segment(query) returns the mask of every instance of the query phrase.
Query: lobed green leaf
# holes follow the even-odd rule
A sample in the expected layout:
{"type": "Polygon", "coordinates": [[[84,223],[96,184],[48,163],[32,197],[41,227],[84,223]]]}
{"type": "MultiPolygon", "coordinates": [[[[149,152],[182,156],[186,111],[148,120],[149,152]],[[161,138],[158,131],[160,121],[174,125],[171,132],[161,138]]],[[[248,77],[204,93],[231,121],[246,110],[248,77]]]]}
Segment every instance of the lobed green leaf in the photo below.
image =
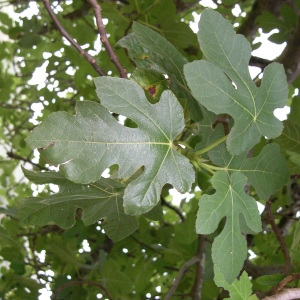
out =
{"type": "Polygon", "coordinates": [[[225,171],[217,171],[213,176],[211,180],[213,186],[216,190],[216,193],[212,195],[203,195],[199,201],[199,208],[196,223],[196,230],[198,234],[210,234],[216,230],[221,220],[226,216],[226,223],[221,233],[214,241],[212,249],[212,256],[214,263],[219,269],[228,283],[232,283],[240,271],[247,254],[247,248],[246,241],[241,232],[240,223],[240,214],[244,219],[248,227],[253,232],[259,232],[261,228],[260,216],[255,199],[247,195],[244,190],[246,183],[246,178],[242,173],[234,172],[230,174],[225,171]]]}
{"type": "Polygon", "coordinates": [[[226,168],[227,171],[232,172],[242,172],[247,178],[250,184],[252,184],[260,198],[267,200],[270,196],[284,186],[288,180],[289,176],[289,172],[286,161],[280,153],[280,147],[276,144],[269,144],[263,148],[263,150],[256,157],[248,158],[246,153],[232,157],[225,147],[224,143],[219,145],[209,152],[209,157],[214,164],[226,168]]]}
{"type": "Polygon", "coordinates": [[[237,155],[249,150],[258,143],[261,137],[275,138],[281,134],[283,127],[282,123],[274,116],[273,111],[277,108],[283,107],[287,102],[288,87],[283,66],[277,63],[273,63],[265,68],[263,79],[260,87],[256,87],[250,76],[248,68],[248,63],[251,56],[251,48],[249,43],[244,36],[236,34],[231,24],[227,21],[218,13],[210,9],[205,9],[201,15],[198,36],[200,47],[207,60],[196,61],[186,64],[184,68],[185,77],[194,97],[209,110],[217,114],[225,113],[231,115],[235,121],[227,140],[227,147],[231,154],[237,155]]]}
{"type": "Polygon", "coordinates": [[[194,180],[194,172],[189,160],[175,151],[172,142],[184,127],[183,112],[182,108],[172,92],[166,91],[162,94],[160,102],[153,105],[148,102],[142,88],[134,82],[122,79],[107,77],[95,78],[98,95],[103,105],[87,101],[77,103],[75,116],[63,112],[53,113],[28,136],[27,141],[33,148],[44,148],[39,151],[47,161],[54,165],[60,165],[60,170],[70,180],[79,183],[89,183],[98,180],[105,169],[114,164],[119,164],[119,178],[128,178],[138,169],[144,165],[145,170],[141,176],[129,183],[125,190],[124,201],[125,212],[133,215],[142,214],[150,210],[159,202],[161,189],[167,183],[171,183],[179,192],[187,192],[194,180]],[[124,115],[138,124],[138,128],[130,128],[122,126],[114,118],[109,111],[124,115]]]}
{"type": "Polygon", "coordinates": [[[230,294],[230,298],[224,298],[227,299],[241,300],[245,300],[254,299],[252,300],[259,299],[254,295],[251,296],[252,292],[252,285],[248,275],[245,271],[242,274],[239,279],[235,279],[233,283],[232,284],[228,284],[224,278],[221,272],[216,268],[215,269],[215,275],[214,279],[216,283],[219,287],[223,287],[224,289],[228,290],[230,294]]]}
{"type": "Polygon", "coordinates": [[[106,233],[114,242],[122,239],[129,235],[139,227],[136,218],[126,215],[123,208],[123,199],[124,186],[112,180],[103,178],[97,182],[86,185],[75,184],[70,182],[66,183],[62,192],[42,198],[26,198],[19,209],[19,215],[23,222],[29,224],[42,226],[52,222],[64,229],[69,228],[75,224],[75,215],[78,209],[82,209],[82,220],[85,225],[90,225],[95,223],[102,219],[102,226],[106,233]]]}

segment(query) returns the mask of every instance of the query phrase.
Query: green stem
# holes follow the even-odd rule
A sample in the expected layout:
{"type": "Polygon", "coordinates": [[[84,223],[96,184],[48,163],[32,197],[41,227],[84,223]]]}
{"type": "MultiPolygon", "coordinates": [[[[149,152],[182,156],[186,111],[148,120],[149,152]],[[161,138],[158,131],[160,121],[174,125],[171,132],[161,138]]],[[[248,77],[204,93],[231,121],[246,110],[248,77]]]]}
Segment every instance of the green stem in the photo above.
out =
{"type": "Polygon", "coordinates": [[[223,170],[227,169],[223,167],[219,167],[210,165],[200,162],[198,162],[198,165],[203,168],[210,171],[212,174],[213,172],[214,171],[223,170]]]}
{"type": "Polygon", "coordinates": [[[139,23],[146,26],[146,27],[150,27],[148,28],[152,29],[157,32],[161,34],[162,33],[161,29],[158,28],[148,23],[141,20],[139,20],[139,23]]]}
{"type": "Polygon", "coordinates": [[[142,13],[142,15],[144,15],[148,13],[155,5],[157,5],[158,2],[159,4],[159,0],[155,0],[157,1],[153,1],[155,2],[151,4],[153,5],[151,5],[145,9],[142,13]]]}
{"type": "Polygon", "coordinates": [[[207,152],[226,140],[228,136],[227,134],[226,136],[224,136],[218,140],[206,147],[200,150],[195,152],[194,154],[198,156],[199,155],[203,154],[207,152]]]}
{"type": "Polygon", "coordinates": [[[201,170],[199,166],[195,161],[191,161],[191,162],[195,168],[196,169],[199,171],[201,170]]]}
{"type": "Polygon", "coordinates": [[[211,166],[206,164],[200,163],[198,163],[198,166],[203,169],[207,170],[209,173],[214,174],[214,172],[211,167],[211,166]]]}
{"type": "Polygon", "coordinates": [[[199,123],[194,123],[190,124],[187,124],[184,126],[192,131],[194,131],[194,132],[199,129],[200,126],[199,123]]]}
{"type": "Polygon", "coordinates": [[[138,15],[140,15],[140,8],[138,3],[137,0],[135,0],[136,10],[137,8],[138,15]]]}

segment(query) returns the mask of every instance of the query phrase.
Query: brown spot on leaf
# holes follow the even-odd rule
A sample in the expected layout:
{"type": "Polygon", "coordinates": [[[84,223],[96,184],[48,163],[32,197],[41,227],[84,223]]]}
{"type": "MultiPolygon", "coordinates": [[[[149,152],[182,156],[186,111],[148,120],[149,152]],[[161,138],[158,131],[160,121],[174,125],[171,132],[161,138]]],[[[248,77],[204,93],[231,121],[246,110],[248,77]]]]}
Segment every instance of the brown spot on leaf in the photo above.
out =
{"type": "Polygon", "coordinates": [[[147,90],[152,97],[154,97],[157,92],[156,86],[154,85],[153,85],[149,87],[148,86],[147,90]]]}

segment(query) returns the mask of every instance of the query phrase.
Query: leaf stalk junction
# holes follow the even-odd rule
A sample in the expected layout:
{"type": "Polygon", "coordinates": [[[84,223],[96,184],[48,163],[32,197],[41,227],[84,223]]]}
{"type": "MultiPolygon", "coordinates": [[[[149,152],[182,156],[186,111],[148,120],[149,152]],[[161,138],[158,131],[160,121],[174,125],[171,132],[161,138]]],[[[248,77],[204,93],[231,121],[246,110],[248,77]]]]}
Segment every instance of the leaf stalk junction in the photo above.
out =
{"type": "Polygon", "coordinates": [[[181,141],[174,144],[174,145],[179,153],[187,157],[196,169],[200,171],[202,169],[200,168],[207,170],[209,173],[214,174],[214,171],[220,170],[224,170],[224,168],[215,166],[205,163],[207,159],[201,157],[201,156],[227,140],[228,135],[226,135],[204,148],[193,152],[190,146],[186,143],[181,141]],[[185,148],[181,147],[184,146],[185,148]]]}

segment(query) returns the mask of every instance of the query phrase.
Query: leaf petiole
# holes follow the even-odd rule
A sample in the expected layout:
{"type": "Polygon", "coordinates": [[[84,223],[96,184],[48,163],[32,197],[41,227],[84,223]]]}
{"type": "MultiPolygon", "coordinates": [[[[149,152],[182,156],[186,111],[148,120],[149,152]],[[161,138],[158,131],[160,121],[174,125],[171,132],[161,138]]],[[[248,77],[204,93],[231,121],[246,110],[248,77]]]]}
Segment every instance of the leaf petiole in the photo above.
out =
{"type": "Polygon", "coordinates": [[[192,161],[191,162],[193,166],[194,166],[196,170],[200,171],[201,169],[197,163],[198,162],[192,161]]]}
{"type": "Polygon", "coordinates": [[[206,170],[213,175],[214,173],[213,169],[211,168],[212,166],[199,162],[198,162],[197,166],[198,164],[199,168],[202,168],[206,170]]]}
{"type": "Polygon", "coordinates": [[[205,153],[212,149],[223,142],[227,140],[228,135],[224,136],[208,146],[202,149],[195,152],[194,154],[197,156],[205,153]]]}
{"type": "Polygon", "coordinates": [[[198,165],[203,168],[209,171],[210,171],[213,175],[214,171],[222,170],[226,170],[227,169],[223,167],[219,167],[206,164],[202,162],[198,162],[198,165]]]}

